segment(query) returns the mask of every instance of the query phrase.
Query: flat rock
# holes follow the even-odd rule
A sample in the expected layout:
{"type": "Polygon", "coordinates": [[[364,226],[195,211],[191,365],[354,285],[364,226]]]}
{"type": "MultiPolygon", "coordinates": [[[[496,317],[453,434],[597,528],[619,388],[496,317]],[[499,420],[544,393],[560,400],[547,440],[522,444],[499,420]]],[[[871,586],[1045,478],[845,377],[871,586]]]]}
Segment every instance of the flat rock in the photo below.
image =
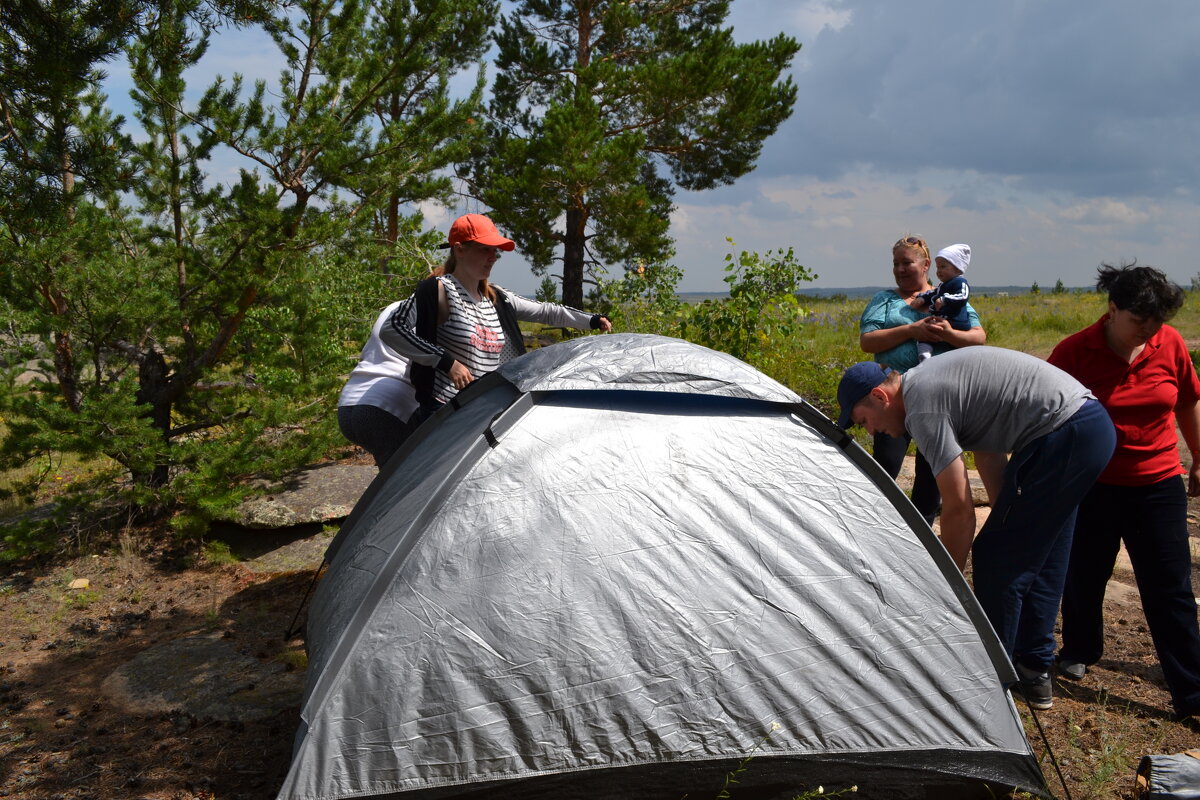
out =
{"type": "Polygon", "coordinates": [[[332,526],[326,526],[314,531],[307,529],[314,526],[299,526],[287,529],[291,536],[283,536],[284,532],[246,531],[240,536],[232,532],[214,532],[216,537],[228,542],[232,552],[241,559],[241,565],[256,573],[263,574],[284,573],[317,569],[323,563],[325,552],[338,530],[332,526]]]}
{"type": "Polygon", "coordinates": [[[348,516],[359,498],[379,471],[374,466],[332,463],[299,471],[278,482],[259,484],[267,490],[265,494],[246,501],[223,520],[246,528],[269,530],[340,520],[348,516]]]}
{"type": "Polygon", "coordinates": [[[233,722],[244,722],[268,718],[301,703],[303,687],[302,673],[288,671],[278,662],[264,662],[238,652],[231,644],[215,634],[181,638],[149,648],[113,672],[102,684],[102,691],[114,701],[136,714],[148,716],[164,713],[185,714],[194,718],[233,722]]]}

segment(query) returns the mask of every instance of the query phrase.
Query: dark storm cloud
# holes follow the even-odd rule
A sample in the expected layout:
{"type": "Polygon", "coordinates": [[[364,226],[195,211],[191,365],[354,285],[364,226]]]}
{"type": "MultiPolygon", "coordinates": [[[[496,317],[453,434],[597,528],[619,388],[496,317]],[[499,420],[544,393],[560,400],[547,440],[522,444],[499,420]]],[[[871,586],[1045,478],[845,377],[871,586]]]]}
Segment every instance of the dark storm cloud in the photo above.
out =
{"type": "Polygon", "coordinates": [[[1110,195],[1162,196],[1193,188],[1200,178],[1200,159],[1195,144],[1200,133],[1200,94],[1192,84],[1200,69],[1200,7],[1191,0],[1132,3],[1109,0],[1094,3],[1005,1],[986,4],[928,1],[899,3],[851,2],[823,4],[848,16],[848,24],[825,28],[806,41],[794,75],[800,93],[795,114],[767,145],[757,175],[807,175],[828,180],[865,168],[885,174],[911,173],[929,169],[962,170],[1014,178],[1016,188],[1034,191],[1052,190],[1083,197],[1110,195]]]}

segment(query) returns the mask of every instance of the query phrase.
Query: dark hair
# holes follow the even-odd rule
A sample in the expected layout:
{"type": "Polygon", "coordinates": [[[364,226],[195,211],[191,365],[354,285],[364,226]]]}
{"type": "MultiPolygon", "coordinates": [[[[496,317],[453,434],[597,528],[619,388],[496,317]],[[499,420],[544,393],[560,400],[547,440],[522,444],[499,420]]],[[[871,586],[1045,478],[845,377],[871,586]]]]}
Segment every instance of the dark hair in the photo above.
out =
{"type": "Polygon", "coordinates": [[[1184,291],[1177,285],[1169,280],[1163,272],[1150,266],[1138,266],[1134,263],[1117,266],[1102,264],[1098,269],[1097,290],[1107,292],[1110,301],[1120,310],[1128,311],[1139,317],[1165,322],[1172,318],[1182,306],[1185,298],[1184,291]]]}

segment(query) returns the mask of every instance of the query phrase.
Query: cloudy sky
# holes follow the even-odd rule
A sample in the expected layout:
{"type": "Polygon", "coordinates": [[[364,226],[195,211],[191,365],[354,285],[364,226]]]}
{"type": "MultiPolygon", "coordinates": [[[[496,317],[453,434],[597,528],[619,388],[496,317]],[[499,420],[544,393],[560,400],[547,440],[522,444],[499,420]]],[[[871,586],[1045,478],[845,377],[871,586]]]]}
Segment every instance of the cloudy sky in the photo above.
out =
{"type": "MultiPolygon", "coordinates": [[[[934,0],[733,0],[729,22],[743,42],[785,32],[803,43],[792,70],[799,94],[794,114],[767,143],[755,172],[718,191],[679,194],[672,224],[685,291],[721,291],[726,242],[761,252],[794,246],[798,259],[819,274],[816,287],[855,287],[890,283],[890,244],[905,233],[922,234],[934,248],[967,241],[975,253],[968,276],[976,285],[1090,285],[1098,263],[1133,260],[1161,267],[1185,287],[1200,270],[1200,129],[1200,5],[1193,0],[994,0],[988,3],[934,0]]],[[[209,60],[214,71],[273,77],[278,63],[268,43],[245,34],[220,37],[209,60]]],[[[537,284],[517,259],[505,259],[498,282],[527,293],[537,284]]],[[[443,228],[459,212],[480,210],[466,205],[451,210],[429,209],[430,223],[443,228]]],[[[120,69],[115,69],[113,89],[119,93],[120,69]]]]}

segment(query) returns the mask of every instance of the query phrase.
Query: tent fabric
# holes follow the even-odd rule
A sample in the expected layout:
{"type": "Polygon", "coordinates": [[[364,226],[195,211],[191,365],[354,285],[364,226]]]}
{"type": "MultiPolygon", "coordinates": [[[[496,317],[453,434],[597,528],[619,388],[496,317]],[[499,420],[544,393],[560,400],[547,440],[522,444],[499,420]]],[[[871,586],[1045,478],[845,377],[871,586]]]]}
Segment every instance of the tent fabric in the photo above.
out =
{"type": "Polygon", "coordinates": [[[771,402],[795,403],[801,400],[794,392],[732,356],[693,345],[685,341],[655,336],[619,335],[578,339],[541,350],[537,358],[513,360],[502,371],[503,377],[524,392],[560,390],[613,390],[620,389],[756,399],[771,402]]]}
{"type": "Polygon", "coordinates": [[[860,797],[987,797],[1006,787],[1045,795],[1044,782],[1004,683],[1012,674],[965,583],[912,506],[863,452],[791,391],[734,359],[678,340],[628,334],[590,337],[534,351],[480,381],[428,422],[382,471],[336,539],[309,616],[309,674],[293,762],[278,798],[625,797],[715,797],[728,773],[739,768],[737,797],[790,797],[815,785],[858,784],[860,797]]]}

